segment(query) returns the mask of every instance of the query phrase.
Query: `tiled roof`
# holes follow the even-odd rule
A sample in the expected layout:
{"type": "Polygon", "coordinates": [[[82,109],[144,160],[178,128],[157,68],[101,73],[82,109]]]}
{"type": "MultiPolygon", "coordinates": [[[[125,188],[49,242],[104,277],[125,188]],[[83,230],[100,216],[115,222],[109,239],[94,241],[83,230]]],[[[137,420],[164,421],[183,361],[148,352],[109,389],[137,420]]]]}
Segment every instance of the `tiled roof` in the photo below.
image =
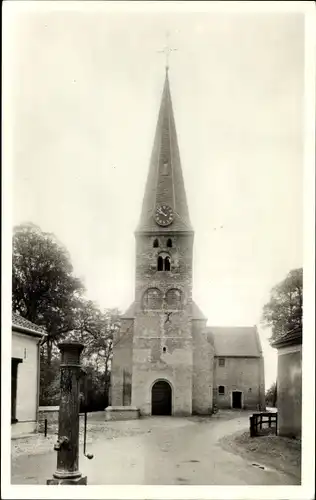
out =
{"type": "Polygon", "coordinates": [[[135,315],[135,302],[132,302],[132,303],[129,307],[121,317],[121,318],[126,319],[133,319],[135,315]]]}
{"type": "Polygon", "coordinates": [[[45,334],[45,330],[41,327],[33,323],[19,315],[19,314],[12,312],[12,328],[16,327],[25,328],[39,334],[43,335],[45,334]]]}
{"type": "Polygon", "coordinates": [[[207,328],[209,336],[213,337],[215,352],[215,356],[230,356],[245,357],[250,356],[259,357],[262,355],[261,344],[256,327],[209,327],[207,328]]]}
{"type": "Polygon", "coordinates": [[[302,342],[302,329],[301,327],[297,327],[290,331],[278,336],[277,337],[272,343],[271,345],[274,347],[281,347],[290,344],[301,344],[302,342]]]}
{"type": "MultiPolygon", "coordinates": [[[[216,356],[257,357],[262,356],[261,344],[256,327],[207,327],[208,335],[214,346],[216,356]]],[[[206,318],[193,300],[192,302],[192,315],[193,319],[207,320],[206,318]]],[[[135,316],[135,302],[133,302],[122,316],[123,319],[133,319],[135,316]]]]}
{"type": "Polygon", "coordinates": [[[205,320],[207,319],[204,315],[200,309],[194,301],[192,301],[192,318],[194,319],[201,320],[205,320]]]}

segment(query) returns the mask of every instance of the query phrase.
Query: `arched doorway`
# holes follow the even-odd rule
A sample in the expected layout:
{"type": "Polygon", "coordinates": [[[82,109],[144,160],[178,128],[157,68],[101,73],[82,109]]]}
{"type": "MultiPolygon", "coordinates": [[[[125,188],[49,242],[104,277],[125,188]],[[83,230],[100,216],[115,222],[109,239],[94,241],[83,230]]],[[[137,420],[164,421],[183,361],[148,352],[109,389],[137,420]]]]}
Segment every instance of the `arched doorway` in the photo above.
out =
{"type": "Polygon", "coordinates": [[[172,415],[172,390],[170,385],[167,381],[161,380],[155,383],[152,388],[152,415],[172,415]]]}

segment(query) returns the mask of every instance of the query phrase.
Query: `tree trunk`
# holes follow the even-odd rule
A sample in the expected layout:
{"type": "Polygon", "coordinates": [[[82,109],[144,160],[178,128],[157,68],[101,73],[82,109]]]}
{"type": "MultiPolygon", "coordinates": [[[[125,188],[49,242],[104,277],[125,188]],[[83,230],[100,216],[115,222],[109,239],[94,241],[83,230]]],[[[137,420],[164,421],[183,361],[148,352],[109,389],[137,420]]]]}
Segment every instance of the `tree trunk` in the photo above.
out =
{"type": "Polygon", "coordinates": [[[51,366],[52,354],[52,343],[50,339],[47,339],[47,365],[50,366],[51,366]]]}

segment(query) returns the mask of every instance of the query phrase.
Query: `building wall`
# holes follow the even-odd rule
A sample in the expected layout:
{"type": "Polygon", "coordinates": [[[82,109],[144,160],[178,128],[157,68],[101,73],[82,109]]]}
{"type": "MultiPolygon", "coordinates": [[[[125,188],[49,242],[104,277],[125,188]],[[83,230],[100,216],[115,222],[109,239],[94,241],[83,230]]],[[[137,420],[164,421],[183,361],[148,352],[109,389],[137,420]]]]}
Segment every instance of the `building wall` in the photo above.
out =
{"type": "Polygon", "coordinates": [[[156,380],[165,380],[169,382],[172,388],[172,415],[190,415],[192,411],[192,338],[190,330],[191,323],[185,311],[174,313],[170,322],[166,322],[164,314],[157,312],[149,312],[145,314],[137,314],[135,320],[135,329],[133,353],[132,398],[132,405],[138,407],[143,415],[151,415],[151,389],[156,380]]]}
{"type": "Polygon", "coordinates": [[[262,399],[262,362],[261,358],[224,357],[226,358],[214,357],[214,395],[218,408],[232,408],[232,391],[241,391],[243,395],[242,400],[243,408],[257,409],[261,403],[262,399]],[[218,386],[225,386],[225,395],[218,395],[218,386]],[[225,359],[225,366],[219,366],[219,359],[225,359]]]}
{"type": "Polygon", "coordinates": [[[12,425],[12,433],[18,433],[20,429],[24,432],[35,430],[36,428],[38,401],[38,372],[39,368],[38,353],[38,348],[39,338],[34,337],[13,331],[12,334],[12,357],[21,359],[24,361],[18,364],[17,383],[16,416],[18,423],[12,425]]]}
{"type": "Polygon", "coordinates": [[[193,237],[189,235],[163,235],[158,233],[154,236],[140,235],[136,236],[136,279],[135,302],[135,323],[133,343],[132,405],[140,408],[142,414],[151,415],[151,388],[155,381],[163,379],[168,381],[172,388],[172,414],[177,415],[189,415],[192,411],[192,380],[193,360],[191,312],[192,302],[192,255],[193,237]],[[148,288],[155,288],[160,298],[156,310],[147,307],[144,301],[144,296],[148,288]],[[163,271],[157,271],[157,259],[161,252],[170,256],[171,262],[171,270],[167,272],[163,271]],[[167,301],[171,289],[176,289],[180,291],[181,295],[180,305],[174,306],[167,301]],[[160,243],[157,249],[152,246],[156,237],[160,243]],[[167,247],[168,238],[172,239],[172,248],[167,247]]]}
{"type": "Polygon", "coordinates": [[[127,406],[131,404],[131,390],[132,368],[132,354],[133,342],[134,320],[130,319],[123,319],[122,322],[120,332],[114,339],[113,356],[111,370],[111,399],[110,404],[113,406],[127,406]]]}
{"type": "Polygon", "coordinates": [[[284,436],[301,437],[301,422],[302,402],[301,398],[302,390],[302,345],[294,345],[296,346],[282,347],[278,348],[278,375],[277,379],[278,433],[284,436]]]}
{"type": "Polygon", "coordinates": [[[192,412],[198,414],[209,414],[212,412],[213,402],[213,375],[214,349],[209,338],[207,336],[207,331],[205,330],[206,320],[193,320],[192,324],[193,350],[193,375],[192,398],[192,412]]]}
{"type": "Polygon", "coordinates": [[[232,391],[237,390],[243,393],[243,407],[253,409],[264,408],[264,381],[263,358],[239,357],[225,357],[225,367],[218,366],[218,358],[214,357],[213,339],[207,334],[206,320],[192,320],[192,264],[193,236],[188,234],[157,233],[152,235],[140,234],[136,235],[136,272],[134,314],[134,320],[123,320],[119,336],[121,340],[114,346],[111,381],[111,406],[134,406],[140,409],[142,415],[151,415],[152,385],[159,380],[166,380],[172,387],[172,415],[208,414],[212,412],[213,400],[222,408],[230,408],[232,404],[232,391]],[[171,271],[157,271],[157,259],[160,254],[171,257],[171,271]],[[181,297],[179,302],[173,303],[170,298],[175,288],[180,292],[181,297]],[[219,396],[217,390],[219,385],[225,386],[225,395],[219,396]],[[172,247],[167,247],[167,241],[171,237],[172,247]],[[157,238],[159,243],[158,248],[153,244],[157,238]],[[129,335],[125,333],[130,329],[129,335]]]}
{"type": "Polygon", "coordinates": [[[179,288],[183,291],[185,305],[190,305],[192,300],[192,265],[193,235],[175,235],[167,234],[161,235],[158,234],[152,236],[140,235],[136,237],[136,285],[135,296],[136,306],[141,311],[141,302],[145,289],[151,286],[161,287],[166,289],[172,286],[179,288]],[[169,254],[171,259],[171,272],[157,271],[157,261],[159,254],[169,254]],[[167,241],[170,237],[172,241],[172,248],[167,248],[167,241]],[[154,249],[153,244],[156,238],[159,242],[159,247],[154,249]]]}

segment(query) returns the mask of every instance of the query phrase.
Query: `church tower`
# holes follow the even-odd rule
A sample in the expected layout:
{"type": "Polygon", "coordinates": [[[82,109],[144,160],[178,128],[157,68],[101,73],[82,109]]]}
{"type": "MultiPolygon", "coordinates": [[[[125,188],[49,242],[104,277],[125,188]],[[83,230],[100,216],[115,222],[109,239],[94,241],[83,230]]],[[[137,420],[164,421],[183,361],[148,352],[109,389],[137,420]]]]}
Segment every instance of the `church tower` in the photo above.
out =
{"type": "Polygon", "coordinates": [[[111,406],[107,407],[106,419],[133,418],[138,415],[172,415],[211,414],[215,403],[220,408],[264,408],[264,379],[263,356],[259,337],[255,326],[235,327],[214,327],[206,325],[207,320],[192,299],[192,265],[194,232],[190,220],[183,178],[170,90],[169,77],[167,68],[139,223],[135,231],[136,257],[135,300],[121,318],[121,327],[113,339],[113,355],[111,371],[111,406]]]}
{"type": "Polygon", "coordinates": [[[136,247],[135,300],[122,317],[120,330],[114,338],[111,378],[111,406],[108,413],[109,419],[124,406],[127,412],[129,407],[137,408],[142,415],[190,415],[194,413],[208,414],[211,410],[213,397],[213,371],[214,351],[211,338],[206,331],[206,319],[192,299],[192,269],[194,232],[191,225],[182,171],[167,67],[149,169],[139,223],[135,232],[136,247]]]}
{"type": "Polygon", "coordinates": [[[168,413],[176,415],[188,415],[192,413],[192,372],[193,360],[192,337],[192,271],[193,231],[190,221],[183,178],[169,83],[168,69],[166,69],[165,80],[140,219],[135,235],[136,241],[136,270],[133,349],[132,394],[132,405],[140,408],[142,414],[151,414],[168,413]]]}

